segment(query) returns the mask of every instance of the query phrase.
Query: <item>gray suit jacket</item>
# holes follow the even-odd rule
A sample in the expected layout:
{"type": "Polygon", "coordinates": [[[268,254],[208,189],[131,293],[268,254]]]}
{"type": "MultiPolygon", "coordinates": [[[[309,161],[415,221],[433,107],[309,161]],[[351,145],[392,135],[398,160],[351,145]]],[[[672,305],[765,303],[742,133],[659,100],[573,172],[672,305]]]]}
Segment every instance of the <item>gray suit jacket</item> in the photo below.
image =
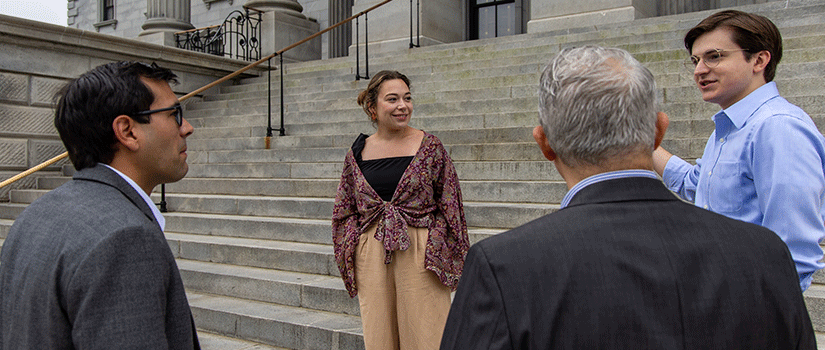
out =
{"type": "Polygon", "coordinates": [[[815,338],[788,249],[777,235],[765,228],[725,217],[680,201],[659,180],[647,178],[629,178],[605,181],[588,186],[575,195],[568,207],[476,244],[469,251],[464,271],[448,319],[441,345],[443,349],[816,349],[815,338]]]}
{"type": "Polygon", "coordinates": [[[128,183],[110,169],[99,165],[77,172],[73,180],[36,200],[15,221],[3,246],[0,258],[0,349],[199,349],[198,342],[180,274],[169,246],[148,205],[128,183]]]}

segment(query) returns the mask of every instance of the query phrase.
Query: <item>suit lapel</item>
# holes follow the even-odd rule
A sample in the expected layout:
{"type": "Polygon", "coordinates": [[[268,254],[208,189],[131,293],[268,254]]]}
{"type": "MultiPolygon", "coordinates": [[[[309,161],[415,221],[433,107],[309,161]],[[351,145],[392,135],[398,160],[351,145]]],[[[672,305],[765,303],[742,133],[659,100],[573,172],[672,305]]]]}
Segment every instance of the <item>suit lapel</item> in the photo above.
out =
{"type": "Polygon", "coordinates": [[[72,178],[76,180],[82,180],[93,181],[113,187],[119,191],[136,206],[152,221],[156,221],[154,215],[148,205],[134,188],[119,175],[104,165],[98,164],[91,168],[86,168],[79,171],[72,178]]]}
{"type": "Polygon", "coordinates": [[[653,200],[670,201],[677,201],[679,200],[673,193],[668,190],[660,180],[643,177],[631,177],[627,178],[608,180],[592,184],[579,191],[571,200],[567,207],[587,204],[610,203],[614,202],[635,201],[649,201],[653,200]]]}

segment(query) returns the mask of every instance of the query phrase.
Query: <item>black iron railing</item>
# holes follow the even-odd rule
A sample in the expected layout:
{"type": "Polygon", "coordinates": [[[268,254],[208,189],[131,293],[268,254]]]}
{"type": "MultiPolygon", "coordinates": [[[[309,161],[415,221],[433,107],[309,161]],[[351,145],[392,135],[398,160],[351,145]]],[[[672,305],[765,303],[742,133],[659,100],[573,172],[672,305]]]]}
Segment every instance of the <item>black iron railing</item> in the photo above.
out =
{"type": "Polygon", "coordinates": [[[183,49],[249,61],[255,61],[261,59],[261,33],[262,11],[245,6],[243,11],[235,10],[230,13],[222,24],[175,33],[176,46],[183,49]]]}
{"type": "Polygon", "coordinates": [[[409,47],[411,48],[420,47],[420,22],[419,18],[420,12],[419,8],[420,8],[419,0],[415,1],[416,5],[414,11],[413,4],[413,0],[410,0],[410,42],[409,47]],[[415,14],[416,39],[414,44],[413,37],[413,24],[414,20],[412,15],[415,14]]]}
{"type": "Polygon", "coordinates": [[[361,17],[356,17],[356,77],[355,75],[356,80],[365,79],[370,79],[369,74],[369,62],[368,58],[369,56],[368,45],[369,41],[368,36],[368,14],[364,12],[365,32],[364,30],[365,40],[365,75],[362,76],[360,73],[360,48],[359,39],[360,35],[359,26],[359,18],[361,17]]]}

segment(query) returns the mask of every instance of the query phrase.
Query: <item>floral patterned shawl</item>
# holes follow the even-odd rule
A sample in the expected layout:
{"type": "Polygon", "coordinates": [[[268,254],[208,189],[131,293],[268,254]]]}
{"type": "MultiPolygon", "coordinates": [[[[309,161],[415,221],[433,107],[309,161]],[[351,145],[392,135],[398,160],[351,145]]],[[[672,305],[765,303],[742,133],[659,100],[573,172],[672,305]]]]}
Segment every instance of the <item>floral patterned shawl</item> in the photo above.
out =
{"type": "Polygon", "coordinates": [[[360,235],[373,224],[377,225],[375,238],[382,243],[386,252],[385,263],[390,264],[394,250],[407,250],[411,242],[407,233],[407,225],[429,229],[425,260],[425,268],[435,273],[443,284],[455,290],[462,272],[465,258],[469,247],[469,242],[458,178],[451,159],[438,138],[425,132],[420,148],[403,175],[390,202],[384,202],[362,175],[351,148],[345,158],[344,168],[335,199],[332,221],[334,252],[342,278],[351,297],[358,295],[355,283],[355,251],[360,235]]]}

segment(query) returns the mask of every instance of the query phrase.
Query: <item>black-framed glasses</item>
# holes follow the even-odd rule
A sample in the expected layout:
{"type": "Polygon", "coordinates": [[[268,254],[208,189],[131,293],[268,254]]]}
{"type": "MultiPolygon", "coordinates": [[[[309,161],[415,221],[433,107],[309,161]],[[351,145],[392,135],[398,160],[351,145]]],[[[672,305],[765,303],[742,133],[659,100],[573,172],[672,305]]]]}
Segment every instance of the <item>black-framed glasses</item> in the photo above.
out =
{"type": "Polygon", "coordinates": [[[176,110],[173,115],[178,126],[182,126],[183,116],[183,110],[182,105],[176,103],[176,105],[169,107],[151,110],[144,111],[136,113],[135,112],[135,116],[150,115],[154,113],[172,110],[176,110]]]}
{"type": "Polygon", "coordinates": [[[731,52],[744,51],[749,51],[749,49],[733,49],[729,50],[721,49],[714,49],[705,53],[700,57],[695,55],[691,55],[688,60],[684,63],[685,67],[692,72],[694,71],[697,65],[701,62],[708,68],[713,68],[717,66],[725,55],[723,53],[731,52]]]}

